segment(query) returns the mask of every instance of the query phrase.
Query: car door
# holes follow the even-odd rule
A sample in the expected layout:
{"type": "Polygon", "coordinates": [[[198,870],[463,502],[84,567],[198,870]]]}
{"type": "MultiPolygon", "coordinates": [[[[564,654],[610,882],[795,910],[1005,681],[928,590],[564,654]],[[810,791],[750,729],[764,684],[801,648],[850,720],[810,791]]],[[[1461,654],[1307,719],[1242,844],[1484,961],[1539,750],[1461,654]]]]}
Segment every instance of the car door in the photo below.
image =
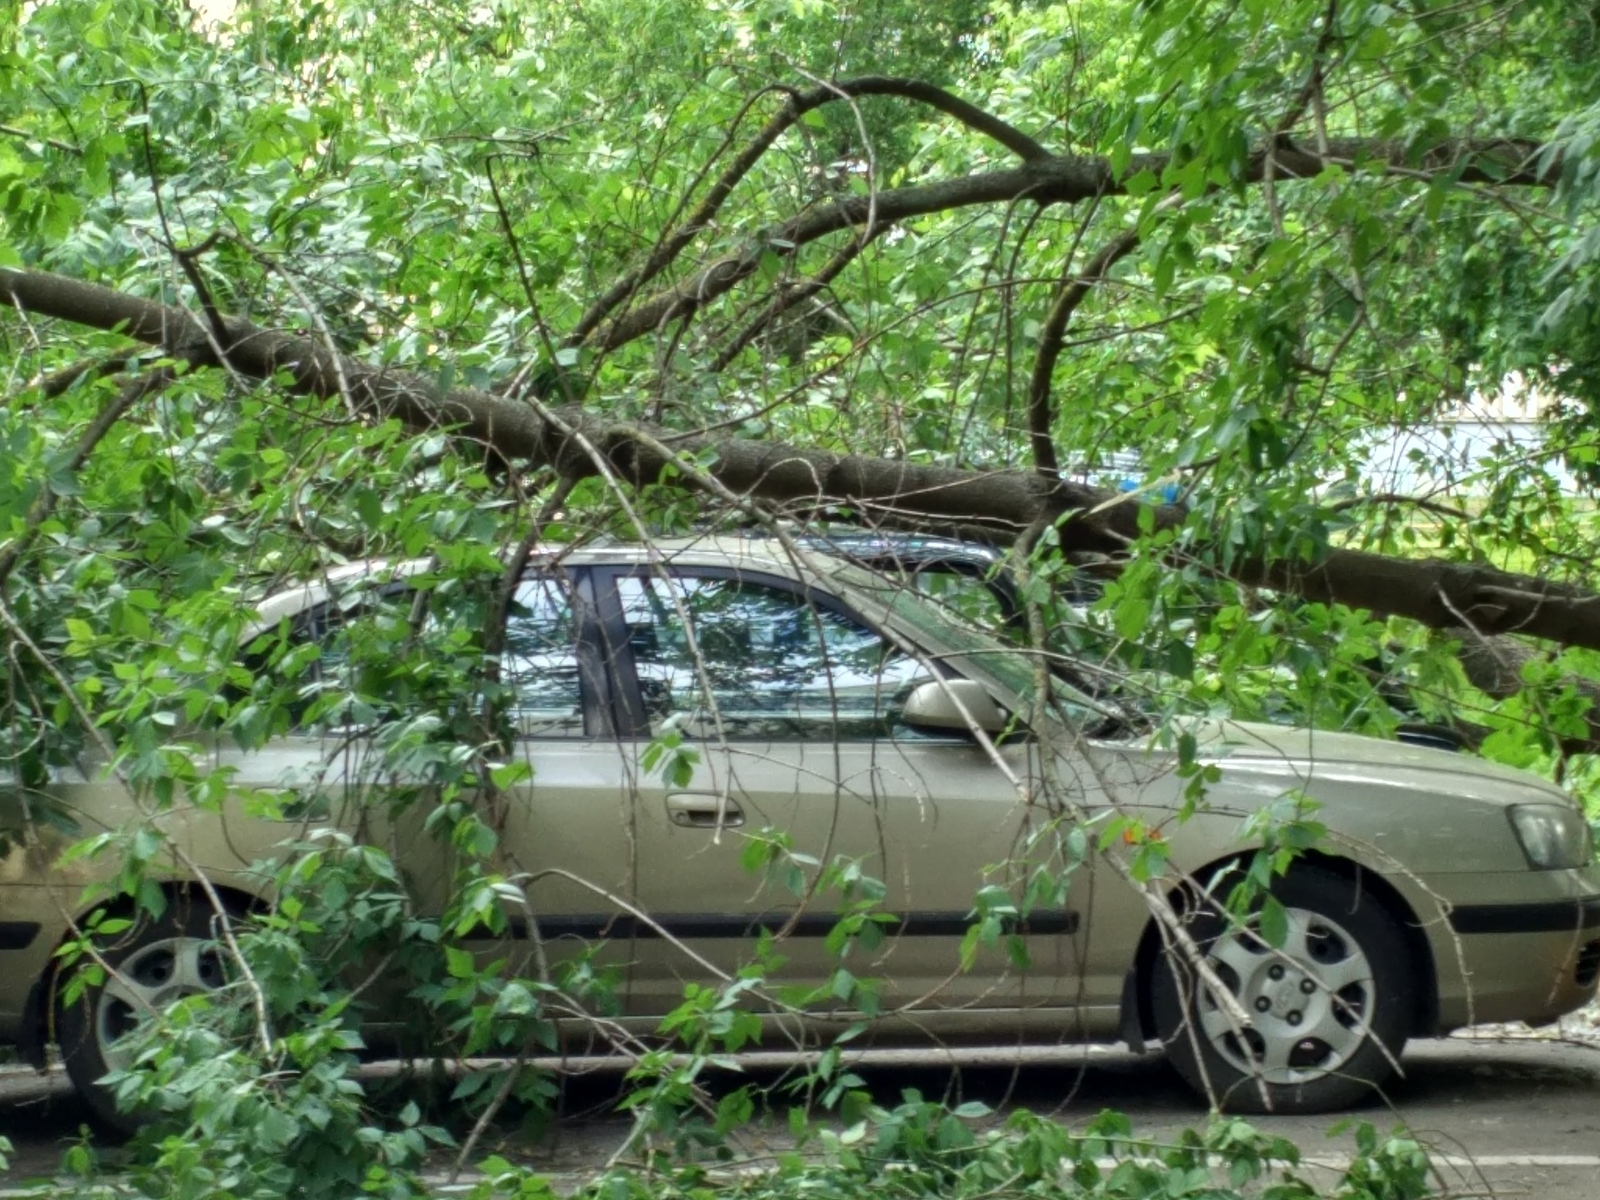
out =
{"type": "Polygon", "coordinates": [[[597,961],[622,971],[625,1003],[635,892],[634,835],[630,828],[629,773],[619,749],[612,712],[612,686],[602,657],[592,583],[585,570],[532,569],[520,584],[507,622],[501,679],[513,692],[509,713],[515,728],[514,760],[522,765],[524,776],[507,791],[500,816],[503,863],[529,900],[522,912],[511,911],[510,929],[517,938],[539,937],[547,961],[555,964],[603,941],[597,961]]]}
{"type": "Polygon", "coordinates": [[[681,950],[658,940],[638,947],[632,994],[639,1010],[666,1011],[680,1000],[685,981],[705,978],[705,962],[728,974],[750,959],[754,934],[764,928],[779,936],[783,980],[823,990],[846,1008],[865,1003],[837,973],[841,963],[827,938],[852,896],[813,890],[820,865],[846,863],[882,883],[882,945],[853,944],[842,963],[851,975],[873,979],[881,1007],[912,1006],[923,1028],[982,1025],[988,1009],[1070,1004],[1081,945],[1081,915],[1071,900],[1006,924],[1026,945],[1030,966],[1022,970],[1000,946],[981,950],[971,970],[961,970],[961,946],[973,919],[975,895],[988,883],[1015,891],[1015,863],[1029,860],[1028,833],[1040,820],[1027,801],[1037,756],[1025,741],[986,750],[965,734],[919,732],[898,719],[898,703],[913,684],[932,678],[935,668],[891,642],[831,596],[776,575],[715,568],[616,570],[597,582],[620,686],[619,710],[638,770],[639,898],[665,929],[683,940],[681,950]],[[665,753],[647,762],[652,739],[675,730],[693,761],[665,753]],[[776,870],[751,873],[751,857],[774,863],[776,870]],[[788,850],[767,852],[781,838],[788,850]]]}
{"type": "MultiPolygon", "coordinates": [[[[592,593],[583,570],[532,569],[517,587],[508,615],[500,672],[514,735],[511,757],[499,766],[508,785],[498,797],[467,796],[454,821],[436,816],[437,794],[404,757],[385,750],[381,729],[338,718],[304,723],[249,754],[219,749],[240,790],[283,790],[291,797],[275,840],[298,836],[320,825],[331,825],[392,853],[419,916],[442,916],[471,853],[492,885],[505,920],[505,937],[491,937],[484,926],[474,932],[482,960],[514,954],[513,967],[531,974],[571,957],[615,926],[619,902],[631,903],[632,852],[618,808],[623,776],[611,717],[609,688],[597,647],[592,593]],[[472,832],[475,820],[494,832],[493,846],[472,832]],[[410,802],[392,803],[404,790],[410,802]]],[[[297,617],[292,639],[318,648],[300,687],[308,695],[333,687],[360,694],[344,632],[361,609],[347,611],[332,600],[297,617]]],[[[626,945],[607,951],[606,962],[626,968],[626,945]]],[[[255,820],[246,842],[259,843],[268,835],[255,820]]],[[[382,713],[390,727],[416,713],[382,713]]]]}

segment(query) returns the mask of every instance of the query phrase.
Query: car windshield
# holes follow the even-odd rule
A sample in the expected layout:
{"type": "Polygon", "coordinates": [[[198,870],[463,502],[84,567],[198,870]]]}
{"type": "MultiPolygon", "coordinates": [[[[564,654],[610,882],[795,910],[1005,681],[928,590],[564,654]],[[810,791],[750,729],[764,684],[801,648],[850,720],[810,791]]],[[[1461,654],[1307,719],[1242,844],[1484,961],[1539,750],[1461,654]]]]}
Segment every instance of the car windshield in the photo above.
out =
{"type": "MultiPolygon", "coordinates": [[[[1023,701],[1026,708],[1036,692],[1037,678],[1034,653],[966,623],[957,614],[920,594],[902,581],[890,579],[851,564],[830,558],[818,561],[850,599],[870,615],[880,618],[940,660],[956,662],[960,671],[1023,701]]],[[[1067,723],[1091,736],[1112,736],[1138,728],[1137,716],[1075,688],[1055,674],[1051,676],[1052,706],[1067,723]]]]}

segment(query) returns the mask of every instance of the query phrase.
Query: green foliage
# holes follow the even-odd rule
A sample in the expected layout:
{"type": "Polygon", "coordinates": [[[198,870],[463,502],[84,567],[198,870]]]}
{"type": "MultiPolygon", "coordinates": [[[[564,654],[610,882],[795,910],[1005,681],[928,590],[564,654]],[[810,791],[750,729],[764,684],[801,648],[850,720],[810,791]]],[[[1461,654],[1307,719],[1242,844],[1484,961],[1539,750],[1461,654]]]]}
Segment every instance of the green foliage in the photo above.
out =
{"type": "MultiPolygon", "coordinates": [[[[1224,714],[1388,735],[1404,720],[1467,714],[1491,756],[1562,776],[1600,809],[1600,767],[1561,748],[1587,728],[1591,652],[1531,664],[1509,699],[1471,688],[1448,641],[1381,614],[1289,600],[1218,579],[1218,570],[1270,555],[1308,565],[1339,544],[1584,578],[1594,557],[1600,390],[1600,90],[1592,15],[1558,0],[1513,5],[1351,2],[824,3],[252,2],[218,28],[174,0],[48,0],[14,9],[0,34],[0,266],[29,264],[319,337],[366,362],[419,368],[445,385],[520,385],[681,432],[712,428],[924,463],[1025,466],[1025,384],[1057,283],[1123,230],[1142,240],[1075,314],[1052,379],[1051,432],[1071,475],[1181,499],[1187,522],[1143,537],[1100,600],[1086,603],[1054,529],[1039,537],[1023,598],[1099,684],[1113,677],[1172,748],[1192,811],[1215,776],[1180,718],[1224,714]],[[878,236],[814,297],[790,306],[790,291],[849,243],[778,244],[771,230],[796,211],[1011,165],[1006,152],[953,118],[886,96],[819,108],[753,165],[687,251],[641,290],[690,285],[708,265],[759,250],[748,285],[607,353],[563,342],[593,301],[642,262],[793,88],[866,73],[940,82],[1060,151],[1102,155],[1133,172],[1126,194],[1072,208],[972,207],[928,212],[878,236]],[[1277,131],[1299,146],[1359,135],[1425,151],[1464,133],[1536,139],[1561,180],[1551,194],[1384,174],[1369,160],[1247,186],[1252,150],[1277,131]],[[1371,476],[1378,431],[1425,429],[1514,370],[1560,397],[1540,451],[1506,443],[1474,463],[1422,448],[1434,478],[1423,508],[1371,476]]],[[[615,969],[584,955],[545,972],[532,953],[486,961],[474,937],[536,914],[501,837],[496,800],[524,781],[489,645],[505,547],[521,540],[557,486],[427,435],[215,371],[184,371],[140,402],[73,468],[78,439],[156,353],[8,310],[0,323],[8,370],[0,416],[0,552],[21,556],[6,576],[0,761],[24,790],[91,760],[115,766],[140,811],[74,853],[117,858],[105,909],[62,948],[68,1002],[104,976],[92,947],[169,904],[160,816],[178,802],[219,809],[236,790],[228,758],[296,728],[368,730],[380,784],[351,798],[304,779],[253,796],[261,810],[309,821],[348,799],[384,834],[436,840],[457,865],[437,912],[419,913],[382,840],[291,837],[265,873],[273,900],[240,934],[273,1034],[260,1048],[244,993],[178,1005],[116,1087],[162,1115],[136,1147],[134,1185],[150,1195],[413,1195],[426,1154],[462,1131],[355,1081],[359,1023],[378,964],[402,969],[412,1034],[437,1054],[533,1054],[555,1046],[554,1011],[615,1012],[615,969]],[[263,594],[364,558],[428,559],[410,594],[352,593],[335,672],[249,612],[263,594]]],[[[873,1108],[834,1046],[803,1087],[850,1118],[844,1131],[812,1131],[825,1154],[725,1190],[853,1195],[870,1188],[987,1199],[1063,1181],[1089,1196],[1216,1195],[1206,1155],[1280,1200],[1305,1194],[1291,1149],[1229,1121],[1168,1147],[1142,1147],[1110,1116],[1081,1134],[1023,1115],[998,1131],[918,1098],[873,1108]]],[[[736,1088],[708,1114],[695,1108],[702,1074],[755,1038],[748,1003],[785,953],[769,935],[730,984],[691,990],[635,1073],[632,1110],[680,1158],[667,1178],[612,1174],[592,1188],[605,1199],[724,1186],[689,1159],[723,1140],[755,1098],[736,1088]]],[[[1016,920],[1060,901],[1088,856],[1115,848],[1141,883],[1171,874],[1165,831],[1124,813],[1089,827],[1050,812],[976,890],[959,966],[1028,965],[1016,920]]],[[[765,884],[829,903],[837,969],[822,992],[778,1000],[878,1011],[870,957],[884,938],[883,887],[856,861],[819,862],[766,830],[749,838],[745,862],[765,884]]],[[[558,505],[543,540],[692,530],[723,518],[703,495],[586,480],[558,505]]],[[[1364,1130],[1339,1196],[1420,1195],[1417,1147],[1364,1130]]],[[[1319,834],[1314,815],[1292,797],[1258,815],[1247,902],[1319,834]]],[[[668,726],[641,764],[673,787],[691,779],[701,751],[668,726]]],[[[499,1072],[466,1073],[448,1103],[475,1120],[497,1102],[499,1072]]],[[[549,1195],[549,1184],[491,1159],[484,1194],[549,1195]]],[[[531,1077],[514,1098],[547,1105],[551,1084],[531,1077]]]]}
{"type": "MultiPolygon", "coordinates": [[[[1203,1131],[1189,1131],[1165,1145],[1138,1138],[1120,1114],[1104,1112],[1078,1133],[1024,1111],[996,1124],[983,1104],[971,1102],[952,1108],[908,1091],[894,1107],[866,1106],[858,1120],[844,1128],[815,1130],[816,1151],[782,1153],[775,1168],[728,1177],[701,1166],[682,1167],[669,1174],[643,1176],[627,1171],[608,1172],[576,1193],[586,1200],[614,1200],[690,1196],[767,1200],[799,1194],[846,1198],[892,1189],[895,1195],[970,1200],[1052,1194],[1084,1200],[1153,1200],[1157,1197],[1231,1200],[1248,1195],[1275,1200],[1418,1200],[1432,1192],[1424,1152],[1402,1132],[1384,1136],[1365,1121],[1354,1128],[1355,1153],[1333,1187],[1321,1190],[1300,1175],[1300,1153],[1293,1144],[1234,1119],[1217,1119],[1203,1131]]],[[[485,1180],[470,1193],[477,1200],[511,1196],[541,1200],[553,1194],[548,1180],[521,1170],[501,1157],[484,1162],[485,1180]]]]}

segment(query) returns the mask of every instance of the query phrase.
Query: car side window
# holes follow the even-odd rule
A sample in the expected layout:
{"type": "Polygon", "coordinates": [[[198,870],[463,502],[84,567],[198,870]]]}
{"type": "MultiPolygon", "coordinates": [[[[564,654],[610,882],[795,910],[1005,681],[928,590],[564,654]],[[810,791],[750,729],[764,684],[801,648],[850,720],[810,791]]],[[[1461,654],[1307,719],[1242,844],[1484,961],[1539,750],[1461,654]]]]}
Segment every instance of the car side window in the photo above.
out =
{"type": "Polygon", "coordinates": [[[927,669],[878,634],[833,609],[781,588],[721,575],[682,574],[673,577],[620,575],[617,584],[628,643],[646,715],[653,726],[675,716],[690,736],[736,740],[870,740],[909,732],[897,728],[898,706],[913,683],[928,678],[927,669]]]}
{"type": "Polygon", "coordinates": [[[514,690],[511,715],[520,733],[533,737],[580,736],[584,733],[584,709],[577,641],[578,628],[570,582],[560,577],[539,576],[527,579],[517,588],[507,622],[501,681],[514,690]]]}
{"type": "Polygon", "coordinates": [[[391,707],[378,698],[387,692],[371,667],[394,660],[392,646],[408,634],[409,592],[403,586],[395,585],[327,601],[297,615],[292,622],[287,646],[275,654],[270,651],[251,666],[270,668],[294,693],[290,708],[293,727],[301,733],[314,735],[332,729],[355,729],[374,724],[392,715],[391,707]],[[386,652],[380,657],[371,648],[380,644],[386,652]]]}
{"type": "MultiPolygon", "coordinates": [[[[395,647],[406,644],[426,655],[434,638],[437,652],[470,656],[482,618],[478,615],[450,627],[413,605],[425,594],[400,587],[354,604],[326,603],[302,615],[295,623],[289,650],[278,661],[297,689],[294,722],[303,732],[369,726],[396,717],[409,700],[406,685],[415,673],[407,672],[404,681],[390,678],[397,665],[395,647]]],[[[577,641],[578,625],[571,581],[561,576],[532,576],[519,585],[508,612],[500,681],[511,690],[507,714],[520,734],[531,737],[577,737],[585,734],[584,701],[577,641]]]]}

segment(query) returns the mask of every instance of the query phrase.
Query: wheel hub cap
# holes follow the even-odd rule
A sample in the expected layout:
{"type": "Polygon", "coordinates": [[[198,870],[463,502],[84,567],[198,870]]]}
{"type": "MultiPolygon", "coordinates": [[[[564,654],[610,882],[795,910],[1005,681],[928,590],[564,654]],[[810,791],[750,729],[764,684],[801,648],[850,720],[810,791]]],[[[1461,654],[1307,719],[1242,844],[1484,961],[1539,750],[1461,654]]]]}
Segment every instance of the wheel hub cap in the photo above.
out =
{"type": "Polygon", "coordinates": [[[1365,1043],[1374,1011],[1374,981],[1371,966],[1354,937],[1334,920],[1306,909],[1288,908],[1287,934],[1281,947],[1271,947],[1252,926],[1220,936],[1208,952],[1208,961],[1250,1020],[1242,1026],[1206,987],[1199,988],[1197,1017],[1203,1034],[1223,1058],[1236,1068],[1269,1084],[1301,1084],[1340,1070],[1365,1043]]]}
{"type": "Polygon", "coordinates": [[[190,937],[173,937],[150,943],[135,950],[107,978],[95,1007],[94,1030],[98,1049],[109,1070],[124,1070],[133,1062],[133,1050],[128,1035],[153,1016],[184,997],[214,991],[226,983],[222,959],[214,942],[190,937]]]}

